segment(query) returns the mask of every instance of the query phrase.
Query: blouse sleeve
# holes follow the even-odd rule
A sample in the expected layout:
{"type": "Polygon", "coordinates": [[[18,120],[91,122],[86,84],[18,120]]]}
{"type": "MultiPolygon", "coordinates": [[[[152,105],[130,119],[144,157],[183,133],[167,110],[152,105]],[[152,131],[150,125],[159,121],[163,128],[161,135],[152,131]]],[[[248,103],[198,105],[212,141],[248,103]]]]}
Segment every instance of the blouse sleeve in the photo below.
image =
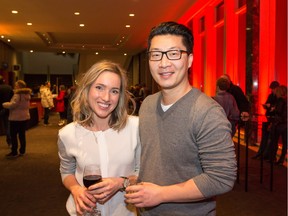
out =
{"type": "Polygon", "coordinates": [[[138,132],[137,137],[137,146],[135,150],[135,168],[134,175],[138,176],[140,167],[140,163],[141,149],[139,134],[138,132]]]}
{"type": "Polygon", "coordinates": [[[76,159],[73,157],[68,155],[66,149],[66,147],[62,141],[60,137],[58,137],[58,153],[60,160],[60,172],[62,180],[63,181],[68,175],[73,174],[74,176],[76,169],[76,159]]]}

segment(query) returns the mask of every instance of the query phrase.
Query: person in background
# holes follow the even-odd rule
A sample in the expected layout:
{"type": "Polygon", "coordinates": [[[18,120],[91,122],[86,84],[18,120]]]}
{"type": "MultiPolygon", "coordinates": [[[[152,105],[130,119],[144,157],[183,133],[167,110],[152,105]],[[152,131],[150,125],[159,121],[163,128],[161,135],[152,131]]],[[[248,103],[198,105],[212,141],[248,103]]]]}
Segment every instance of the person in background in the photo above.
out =
{"type": "Polygon", "coordinates": [[[11,139],[10,132],[8,116],[9,116],[9,110],[4,108],[3,108],[2,104],[5,102],[6,102],[10,101],[13,96],[13,90],[11,86],[6,84],[5,84],[3,76],[0,75],[0,118],[2,119],[4,128],[5,129],[6,141],[7,144],[10,148],[11,143],[11,139]]]}
{"type": "Polygon", "coordinates": [[[261,157],[266,150],[268,143],[272,121],[273,118],[275,113],[274,111],[276,102],[277,102],[276,92],[276,88],[280,86],[279,82],[275,81],[272,81],[269,86],[270,90],[271,88],[271,92],[269,95],[264,105],[263,103],[263,108],[266,110],[265,115],[268,121],[262,122],[262,135],[260,145],[256,155],[253,156],[252,159],[257,159],[261,157]]]}
{"type": "Polygon", "coordinates": [[[20,143],[19,155],[22,156],[26,153],[26,129],[27,123],[30,118],[30,114],[29,111],[31,95],[32,91],[30,88],[26,88],[26,83],[22,80],[18,80],[15,84],[14,94],[10,102],[6,102],[2,104],[4,108],[9,109],[10,134],[11,136],[11,152],[5,156],[8,157],[18,157],[18,142],[17,135],[18,135],[20,143]]]}
{"type": "Polygon", "coordinates": [[[45,86],[41,86],[40,91],[41,99],[41,103],[44,109],[44,126],[49,126],[49,119],[50,111],[53,107],[54,108],[53,96],[50,90],[51,85],[49,81],[47,81],[46,83],[45,81],[45,86]]]}
{"type": "Polygon", "coordinates": [[[148,40],[148,55],[150,71],[154,80],[161,87],[161,91],[147,97],[142,103],[139,114],[139,131],[141,143],[141,163],[138,180],[139,184],[126,187],[126,202],[140,208],[140,215],[174,216],[193,215],[216,215],[216,205],[215,196],[228,192],[233,188],[236,177],[237,164],[236,164],[234,144],[231,137],[231,126],[222,107],[217,102],[189,84],[188,71],[193,61],[193,34],[186,26],[173,22],[164,22],[151,30],[148,40]]]}
{"type": "Polygon", "coordinates": [[[67,118],[67,113],[65,104],[66,88],[64,85],[60,85],[59,88],[59,92],[56,98],[56,106],[55,111],[60,113],[59,114],[60,119],[58,123],[58,126],[62,126],[64,125],[67,118]]]}
{"type": "Polygon", "coordinates": [[[229,75],[228,74],[224,74],[219,78],[223,78],[229,81],[229,87],[227,91],[228,92],[231,94],[232,94],[236,101],[238,108],[240,112],[240,116],[243,117],[247,116],[248,118],[249,116],[249,115],[251,107],[250,108],[250,103],[242,90],[239,86],[233,84],[229,75]]]}
{"type": "MultiPolygon", "coordinates": [[[[50,89],[52,94],[57,95],[58,93],[57,85],[55,83],[52,87],[52,90],[50,89]]],[[[49,89],[50,87],[51,87],[50,85],[49,89]]]]}
{"type": "Polygon", "coordinates": [[[240,113],[236,102],[234,98],[231,94],[227,92],[227,90],[229,87],[229,82],[228,80],[223,78],[219,78],[217,81],[216,85],[217,87],[217,92],[214,98],[223,108],[229,121],[230,121],[232,128],[231,136],[233,137],[235,135],[236,131],[236,125],[239,120],[240,113]]]}
{"type": "Polygon", "coordinates": [[[73,116],[71,103],[73,99],[76,89],[76,88],[75,84],[74,86],[71,86],[67,91],[66,97],[67,101],[67,124],[71,123],[72,121],[73,123],[73,116]]]}
{"type": "Polygon", "coordinates": [[[275,92],[277,99],[275,106],[275,107],[271,109],[274,110],[274,118],[272,118],[272,124],[270,130],[270,142],[269,142],[263,157],[268,160],[269,160],[274,163],[276,160],[276,158],[278,147],[279,138],[281,137],[282,139],[282,151],[279,160],[275,163],[278,165],[283,165],[287,152],[287,87],[283,85],[278,86],[280,87],[276,87],[275,92]]]}
{"type": "Polygon", "coordinates": [[[232,94],[236,101],[238,108],[240,112],[240,120],[237,124],[236,126],[240,131],[240,127],[243,127],[244,129],[244,140],[247,145],[250,141],[250,140],[252,133],[252,127],[250,115],[251,109],[250,103],[244,93],[242,89],[238,86],[233,84],[229,75],[228,74],[224,74],[219,78],[223,78],[228,80],[230,84],[229,87],[230,88],[226,91],[228,92],[231,94],[232,94]]]}
{"type": "Polygon", "coordinates": [[[150,94],[150,92],[148,88],[145,83],[142,83],[141,86],[139,93],[140,101],[141,104],[145,98],[150,94]]]}
{"type": "Polygon", "coordinates": [[[138,117],[134,116],[128,116],[127,112],[128,94],[126,93],[127,83],[126,73],[120,65],[109,61],[100,61],[92,66],[82,77],[76,90],[72,104],[74,121],[62,128],[59,132],[58,143],[60,162],[60,171],[62,179],[64,185],[71,193],[68,199],[66,207],[70,215],[75,216],[89,210],[96,205],[101,212],[101,216],[136,216],[136,211],[135,207],[124,204],[124,190],[130,180],[134,180],[138,176],[140,157],[140,144],[138,134],[138,117]],[[83,169],[86,164],[97,164],[101,166],[102,181],[87,188],[83,187],[83,169]]]}

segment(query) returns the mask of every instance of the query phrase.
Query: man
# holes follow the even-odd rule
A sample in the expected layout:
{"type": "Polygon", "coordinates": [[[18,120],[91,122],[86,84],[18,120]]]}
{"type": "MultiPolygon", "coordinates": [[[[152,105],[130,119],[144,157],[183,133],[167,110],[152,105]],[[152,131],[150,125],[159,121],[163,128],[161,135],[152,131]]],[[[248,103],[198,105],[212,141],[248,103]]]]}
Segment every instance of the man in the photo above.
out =
{"type": "Polygon", "coordinates": [[[250,104],[247,98],[242,90],[239,86],[235,85],[234,84],[231,80],[230,76],[228,74],[224,74],[219,78],[223,78],[229,81],[230,84],[228,89],[227,92],[228,92],[233,95],[233,96],[235,99],[242,118],[249,117],[250,108],[250,104]]]}
{"type": "Polygon", "coordinates": [[[0,117],[3,123],[4,128],[6,137],[6,141],[9,147],[11,144],[11,139],[10,134],[8,117],[9,115],[9,110],[4,108],[2,104],[5,102],[9,102],[14,94],[13,91],[12,87],[9,85],[5,84],[3,76],[0,75],[0,117]]]}
{"type": "Polygon", "coordinates": [[[244,129],[245,134],[244,137],[245,143],[251,143],[250,139],[252,134],[252,127],[250,115],[250,111],[251,107],[250,108],[250,103],[245,95],[243,91],[239,86],[235,85],[234,84],[231,80],[230,76],[228,74],[224,74],[219,78],[223,78],[229,81],[230,85],[228,90],[226,91],[228,92],[231,94],[232,94],[236,101],[238,108],[240,112],[240,121],[234,126],[238,128],[238,131],[242,126],[244,129]]]}
{"type": "Polygon", "coordinates": [[[229,87],[229,82],[228,80],[223,78],[219,78],[216,83],[217,91],[216,96],[215,94],[214,98],[223,108],[229,121],[230,121],[232,127],[232,131],[231,135],[233,138],[236,132],[236,125],[239,120],[240,113],[235,99],[227,90],[229,87]]]}
{"type": "Polygon", "coordinates": [[[191,215],[216,215],[216,205],[215,196],[229,191],[233,188],[236,177],[236,164],[234,146],[231,136],[231,126],[221,106],[215,101],[189,84],[188,75],[188,70],[191,66],[193,61],[193,36],[190,30],[183,25],[172,22],[164,22],[152,30],[148,39],[148,55],[150,71],[154,79],[160,87],[161,91],[146,98],[140,108],[139,121],[140,136],[142,147],[140,172],[138,180],[140,184],[127,187],[126,201],[140,208],[140,215],[170,216],[191,215]]]}

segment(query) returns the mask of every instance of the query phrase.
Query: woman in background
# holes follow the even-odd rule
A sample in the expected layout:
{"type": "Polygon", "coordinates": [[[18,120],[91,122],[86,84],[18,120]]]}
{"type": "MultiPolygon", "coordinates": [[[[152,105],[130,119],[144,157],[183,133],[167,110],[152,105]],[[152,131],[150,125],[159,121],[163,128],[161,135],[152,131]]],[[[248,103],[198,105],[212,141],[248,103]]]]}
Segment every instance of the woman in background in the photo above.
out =
{"type": "Polygon", "coordinates": [[[65,99],[66,95],[66,87],[64,85],[60,85],[59,88],[59,92],[57,97],[56,98],[56,112],[59,112],[60,119],[58,123],[58,126],[62,126],[64,125],[67,118],[66,113],[65,99]]]}
{"type": "Polygon", "coordinates": [[[18,143],[17,134],[20,142],[20,148],[19,150],[20,156],[24,155],[26,151],[26,127],[27,123],[30,118],[30,114],[29,111],[31,95],[32,90],[30,88],[26,88],[26,84],[23,80],[18,80],[15,84],[14,95],[11,99],[11,101],[3,103],[3,107],[9,110],[9,120],[10,124],[11,144],[11,152],[5,156],[8,157],[18,157],[18,143]]]}

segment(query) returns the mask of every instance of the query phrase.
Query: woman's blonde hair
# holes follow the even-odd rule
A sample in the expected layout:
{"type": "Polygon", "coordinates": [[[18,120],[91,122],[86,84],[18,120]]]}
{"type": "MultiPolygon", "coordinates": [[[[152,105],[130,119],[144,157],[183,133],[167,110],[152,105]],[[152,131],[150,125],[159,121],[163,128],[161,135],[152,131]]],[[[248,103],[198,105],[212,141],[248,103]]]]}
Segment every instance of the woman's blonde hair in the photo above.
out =
{"type": "Polygon", "coordinates": [[[15,84],[17,84],[19,88],[25,88],[26,86],[26,85],[25,81],[22,80],[18,80],[18,82],[17,80],[15,84]]]}
{"type": "Polygon", "coordinates": [[[127,78],[126,71],[118,64],[107,60],[103,60],[93,65],[87,72],[83,74],[78,84],[79,84],[77,88],[71,104],[73,111],[73,117],[75,121],[84,126],[93,126],[93,112],[89,105],[88,98],[88,94],[92,84],[94,83],[103,72],[111,72],[119,75],[121,82],[120,90],[120,94],[118,104],[111,114],[111,116],[109,120],[109,124],[110,128],[117,130],[121,130],[126,125],[128,113],[127,112],[128,96],[126,92],[127,84],[127,78]]]}

